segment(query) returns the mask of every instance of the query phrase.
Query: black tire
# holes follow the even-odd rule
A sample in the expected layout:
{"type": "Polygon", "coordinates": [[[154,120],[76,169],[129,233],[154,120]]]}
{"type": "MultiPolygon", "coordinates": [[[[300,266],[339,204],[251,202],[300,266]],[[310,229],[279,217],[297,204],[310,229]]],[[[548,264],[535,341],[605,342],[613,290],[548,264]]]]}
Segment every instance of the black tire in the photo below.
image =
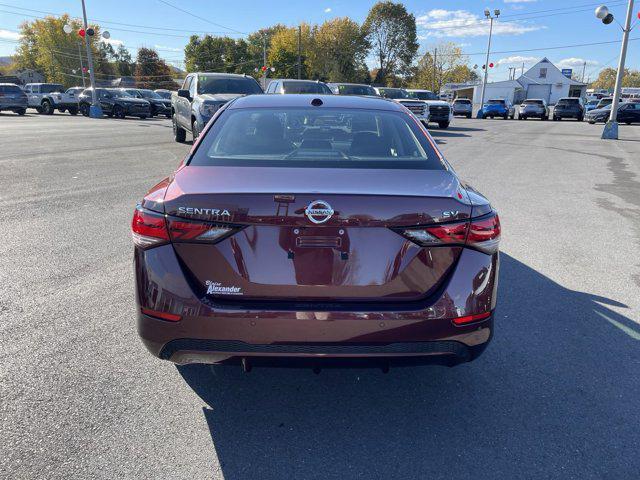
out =
{"type": "Polygon", "coordinates": [[[173,128],[174,140],[179,143],[184,143],[186,140],[186,130],[185,130],[177,125],[177,120],[174,113],[172,117],[172,124],[173,128]]]}
{"type": "Polygon", "coordinates": [[[142,115],[138,117],[142,120],[146,120],[147,119],[147,115],[142,115]]]}
{"type": "Polygon", "coordinates": [[[597,122],[593,120],[589,120],[588,123],[592,125],[596,123],[597,122]]]}
{"type": "Polygon", "coordinates": [[[166,115],[165,113],[165,117],[168,119],[171,119],[172,117],[172,115],[168,113],[166,115]]]}
{"type": "Polygon", "coordinates": [[[59,108],[58,110],[60,113],[64,113],[66,110],[63,108],[59,108]]]}
{"type": "Polygon", "coordinates": [[[441,121],[443,122],[438,122],[438,125],[440,129],[447,129],[449,127],[450,123],[449,121],[441,121]]]}
{"type": "Polygon", "coordinates": [[[577,121],[580,122],[582,122],[584,118],[582,117],[584,116],[579,116],[578,118],[577,116],[577,121]]]}
{"type": "Polygon", "coordinates": [[[633,123],[629,121],[626,121],[625,123],[626,125],[630,125],[633,123]]]}
{"type": "Polygon", "coordinates": [[[113,115],[115,118],[119,118],[124,119],[126,115],[123,107],[119,105],[115,105],[113,108],[113,115]]]}
{"type": "Polygon", "coordinates": [[[509,119],[509,115],[507,114],[502,116],[503,120],[507,120],[509,119]]]}
{"type": "Polygon", "coordinates": [[[471,119],[472,118],[472,114],[470,113],[469,112],[466,116],[467,119],[471,119]]]}
{"type": "Polygon", "coordinates": [[[79,110],[75,107],[73,107],[68,109],[69,114],[74,116],[77,115],[78,111],[79,110]]]}
{"type": "Polygon", "coordinates": [[[106,112],[106,116],[109,118],[113,118],[113,113],[111,112],[107,113],[106,112]]]}
{"type": "Polygon", "coordinates": [[[548,120],[548,116],[547,115],[543,115],[541,118],[542,121],[546,121],[548,120]]]}
{"type": "Polygon", "coordinates": [[[26,109],[24,108],[20,109],[15,110],[15,113],[21,116],[25,115],[26,113],[26,109]]]}
{"type": "Polygon", "coordinates": [[[45,99],[45,100],[42,101],[41,105],[42,113],[46,115],[51,115],[53,114],[55,109],[54,109],[52,105],[49,101],[45,99]]]}
{"type": "Polygon", "coordinates": [[[200,133],[198,127],[197,123],[193,118],[192,121],[192,130],[191,128],[193,141],[195,143],[200,133]]]}
{"type": "Polygon", "coordinates": [[[89,105],[87,104],[81,104],[79,108],[82,115],[86,117],[89,115],[89,105]]]}

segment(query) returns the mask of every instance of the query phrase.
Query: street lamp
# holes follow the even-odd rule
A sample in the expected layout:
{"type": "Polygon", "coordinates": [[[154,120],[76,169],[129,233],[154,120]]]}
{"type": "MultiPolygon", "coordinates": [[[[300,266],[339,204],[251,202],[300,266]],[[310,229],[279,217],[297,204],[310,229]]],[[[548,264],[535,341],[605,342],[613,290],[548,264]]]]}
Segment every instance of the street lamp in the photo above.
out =
{"type": "Polygon", "coordinates": [[[482,88],[481,92],[481,96],[480,109],[478,113],[478,118],[483,118],[483,113],[485,93],[488,76],[489,63],[489,59],[491,44],[493,21],[499,17],[500,13],[500,9],[495,9],[492,16],[489,8],[485,8],[484,13],[485,17],[490,20],[490,27],[488,43],[485,65],[484,70],[484,76],[482,88]]]}
{"type": "MultiPolygon", "coordinates": [[[[622,28],[623,34],[621,49],[617,72],[610,117],[604,128],[601,139],[618,139],[618,133],[617,112],[621,93],[622,81],[624,74],[624,70],[629,34],[632,28],[631,22],[634,0],[629,0],[625,24],[622,28]]],[[[604,4],[595,9],[595,16],[605,24],[613,23],[614,17],[604,4]]]]}

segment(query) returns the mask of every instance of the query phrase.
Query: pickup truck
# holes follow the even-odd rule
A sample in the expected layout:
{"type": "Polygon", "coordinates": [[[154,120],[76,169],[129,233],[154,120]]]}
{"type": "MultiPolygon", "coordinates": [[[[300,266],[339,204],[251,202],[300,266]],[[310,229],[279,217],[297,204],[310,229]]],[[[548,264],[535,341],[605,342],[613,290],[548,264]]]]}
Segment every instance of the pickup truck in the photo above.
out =
{"type": "Polygon", "coordinates": [[[28,98],[28,108],[32,108],[43,114],[50,115],[54,113],[57,108],[61,112],[67,111],[73,115],[78,114],[78,100],[79,94],[85,89],[82,87],[73,87],[65,90],[61,84],[49,83],[27,83],[23,89],[28,98]]]}
{"type": "Polygon", "coordinates": [[[438,124],[439,128],[444,129],[448,128],[453,119],[453,115],[451,107],[449,103],[440,99],[440,97],[430,90],[416,89],[407,89],[407,91],[411,97],[423,101],[427,104],[429,111],[429,122],[436,123],[438,124]]]}
{"type": "Polygon", "coordinates": [[[429,108],[426,102],[415,98],[412,98],[406,90],[401,88],[381,87],[374,87],[377,94],[385,98],[387,98],[403,105],[422,122],[425,127],[428,127],[430,116],[429,108]]]}
{"type": "Polygon", "coordinates": [[[256,80],[250,76],[237,74],[217,73],[189,73],[185,79],[182,86],[171,98],[171,112],[174,137],[177,142],[184,142],[186,138],[186,131],[191,132],[194,141],[220,107],[232,99],[242,96],[253,94],[263,94],[262,89],[256,80]]]}

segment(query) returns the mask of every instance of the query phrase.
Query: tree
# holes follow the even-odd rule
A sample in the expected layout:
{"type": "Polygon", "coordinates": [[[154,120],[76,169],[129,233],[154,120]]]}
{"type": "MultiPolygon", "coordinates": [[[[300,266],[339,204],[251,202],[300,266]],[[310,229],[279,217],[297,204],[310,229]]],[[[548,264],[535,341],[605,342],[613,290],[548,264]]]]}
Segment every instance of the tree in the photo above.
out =
{"type": "Polygon", "coordinates": [[[134,72],[134,66],[130,52],[123,46],[125,45],[120,44],[117,49],[114,55],[116,69],[118,74],[123,77],[128,76],[132,76],[134,72]]]}
{"type": "Polygon", "coordinates": [[[261,77],[262,73],[260,69],[264,64],[264,48],[269,53],[273,36],[278,32],[287,28],[281,24],[276,24],[276,25],[253,32],[246,38],[247,46],[247,55],[248,67],[245,69],[247,73],[251,74],[257,79],[261,77]],[[255,71],[256,67],[259,71],[255,71]]]}
{"type": "MultiPolygon", "coordinates": [[[[40,71],[48,82],[61,83],[66,86],[78,85],[81,79],[79,45],[80,41],[82,54],[84,57],[86,51],[84,40],[76,33],[82,26],[81,22],[66,15],[58,17],[48,17],[25,22],[20,25],[21,36],[15,57],[17,69],[32,69],[40,71]],[[72,28],[74,33],[66,34],[62,28],[68,23],[72,28]]],[[[99,30],[98,26],[92,26],[97,33],[92,37],[87,37],[93,54],[99,60],[99,30]]],[[[96,63],[96,71],[105,65],[96,63]]]]}
{"type": "Polygon", "coordinates": [[[138,51],[135,68],[135,77],[136,83],[139,88],[147,88],[151,89],[162,88],[167,88],[172,89],[176,86],[171,74],[171,69],[164,61],[160,59],[156,51],[149,48],[140,48],[138,51]]]}
{"type": "MultiPolygon", "coordinates": [[[[617,73],[617,68],[604,68],[599,74],[597,79],[592,84],[592,88],[600,88],[610,90],[614,90],[617,73]]],[[[635,70],[625,69],[622,84],[623,87],[640,87],[640,70],[635,70]]]]}
{"type": "Polygon", "coordinates": [[[368,72],[365,61],[370,45],[363,31],[357,23],[345,16],[324,22],[321,26],[313,30],[315,48],[309,54],[309,68],[311,77],[323,80],[329,80],[337,82],[351,82],[362,81],[362,77],[368,72]]]}
{"type": "MultiPolygon", "coordinates": [[[[268,55],[268,65],[276,69],[275,76],[286,78],[297,78],[298,50],[298,27],[286,27],[276,32],[271,39],[271,44],[268,55]]],[[[304,24],[300,25],[301,33],[301,78],[310,78],[310,71],[308,59],[309,55],[314,51],[314,38],[312,27],[308,24],[304,24]]]]}
{"type": "Polygon", "coordinates": [[[476,80],[478,77],[475,71],[468,67],[468,59],[462,52],[459,46],[452,42],[447,42],[439,44],[419,58],[417,64],[414,68],[414,73],[409,83],[413,88],[431,89],[438,93],[444,83],[458,83],[476,80]]]}
{"type": "Polygon", "coordinates": [[[410,72],[410,68],[418,48],[415,17],[407,12],[406,8],[402,4],[385,1],[376,4],[372,7],[363,25],[363,29],[378,61],[378,67],[375,83],[386,84],[393,80],[393,76],[405,76],[410,72]]]}
{"type": "Polygon", "coordinates": [[[223,72],[232,73],[247,73],[254,70],[255,66],[249,57],[248,44],[244,39],[235,39],[224,36],[216,36],[206,35],[202,38],[193,34],[185,48],[185,60],[187,71],[223,72]]]}

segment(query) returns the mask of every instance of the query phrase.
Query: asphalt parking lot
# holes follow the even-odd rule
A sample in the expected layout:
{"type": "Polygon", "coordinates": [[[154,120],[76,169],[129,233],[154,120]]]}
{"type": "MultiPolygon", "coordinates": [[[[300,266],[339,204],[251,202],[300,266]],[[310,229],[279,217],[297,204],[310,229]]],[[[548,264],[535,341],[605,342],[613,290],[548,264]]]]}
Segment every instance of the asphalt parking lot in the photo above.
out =
{"type": "Polygon", "coordinates": [[[495,339],[480,360],[451,369],[439,366],[396,369],[386,375],[377,370],[327,370],[316,376],[309,370],[257,369],[246,375],[238,368],[178,367],[150,356],[136,337],[130,229],[132,210],[147,188],[172,170],[190,147],[173,142],[170,120],[96,120],[64,115],[19,117],[0,113],[0,346],[0,478],[171,478],[262,479],[433,478],[631,479],[640,476],[640,421],[640,126],[620,126],[621,141],[600,141],[602,126],[570,121],[557,122],[456,119],[451,129],[432,133],[457,171],[492,200],[500,213],[503,229],[499,301],[495,339]]]}

